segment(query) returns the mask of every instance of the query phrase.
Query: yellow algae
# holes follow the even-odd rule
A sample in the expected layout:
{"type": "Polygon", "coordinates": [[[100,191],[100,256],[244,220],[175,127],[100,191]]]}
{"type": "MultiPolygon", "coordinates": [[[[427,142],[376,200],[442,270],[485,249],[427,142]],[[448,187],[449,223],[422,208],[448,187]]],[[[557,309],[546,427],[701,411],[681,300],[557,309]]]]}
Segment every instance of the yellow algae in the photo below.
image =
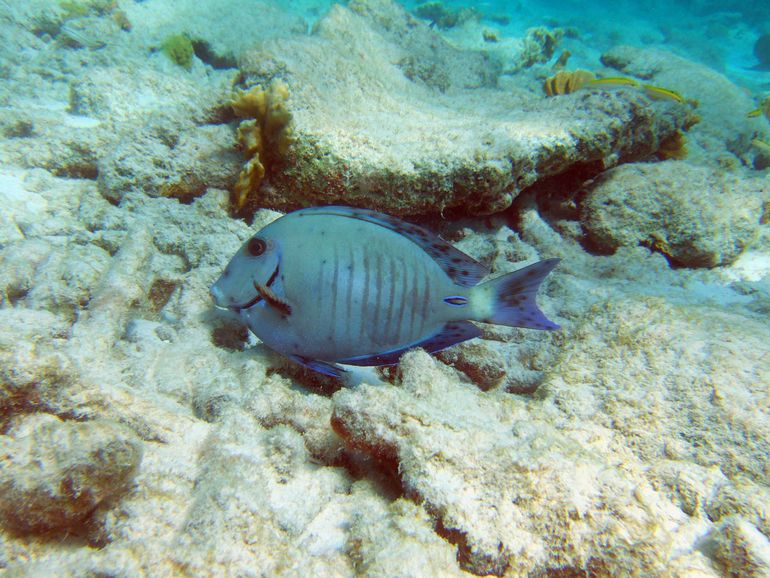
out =
{"type": "Polygon", "coordinates": [[[192,41],[188,35],[183,33],[167,36],[162,43],[160,48],[168,57],[172,61],[179,66],[188,70],[192,67],[194,52],[192,41]]]}
{"type": "Polygon", "coordinates": [[[233,203],[237,210],[243,209],[249,200],[255,197],[273,162],[287,153],[292,139],[292,132],[290,127],[291,115],[287,106],[289,95],[288,85],[279,80],[275,80],[266,88],[258,85],[237,94],[231,103],[232,111],[239,117],[245,119],[240,124],[236,133],[237,141],[247,160],[233,188],[233,203]]]}
{"type": "Polygon", "coordinates": [[[544,83],[544,90],[548,96],[569,94],[579,89],[596,78],[591,71],[579,69],[571,72],[565,71],[561,71],[549,78],[544,83]]]}
{"type": "Polygon", "coordinates": [[[767,142],[758,138],[756,138],[751,141],[751,144],[760,150],[766,153],[770,153],[770,143],[767,142]]]}

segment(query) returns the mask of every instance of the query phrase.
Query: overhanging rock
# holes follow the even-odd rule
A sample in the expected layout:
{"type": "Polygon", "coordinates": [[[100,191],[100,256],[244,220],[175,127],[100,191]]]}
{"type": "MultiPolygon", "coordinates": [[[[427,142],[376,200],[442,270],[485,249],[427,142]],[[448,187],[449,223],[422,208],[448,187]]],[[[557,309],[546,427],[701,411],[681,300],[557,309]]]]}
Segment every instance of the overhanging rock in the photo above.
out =
{"type": "Polygon", "coordinates": [[[287,154],[268,168],[268,178],[249,204],[287,210],[306,205],[341,203],[365,206],[401,215],[425,213],[457,208],[478,216],[506,209],[520,191],[543,178],[569,170],[574,164],[601,161],[607,167],[648,156],[659,148],[659,144],[685,123],[686,107],[672,103],[650,101],[638,91],[586,91],[548,99],[537,91],[516,93],[496,86],[498,65],[482,53],[457,50],[438,34],[388,0],[351,1],[348,7],[334,6],[310,36],[272,40],[242,59],[241,68],[249,84],[280,78],[289,86],[294,141],[287,154]]]}

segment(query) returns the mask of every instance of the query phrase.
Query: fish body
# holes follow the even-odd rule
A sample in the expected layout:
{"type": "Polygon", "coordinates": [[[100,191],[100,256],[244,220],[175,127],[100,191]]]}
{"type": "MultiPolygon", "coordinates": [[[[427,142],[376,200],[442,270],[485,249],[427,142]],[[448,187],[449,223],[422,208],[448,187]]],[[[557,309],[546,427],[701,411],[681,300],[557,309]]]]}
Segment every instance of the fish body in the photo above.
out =
{"type": "Polygon", "coordinates": [[[642,87],[646,95],[653,100],[664,100],[673,101],[683,105],[686,102],[684,97],[679,93],[673,90],[658,86],[648,84],[644,84],[642,87]]]}
{"type": "Polygon", "coordinates": [[[761,102],[759,107],[747,113],[747,118],[755,118],[759,117],[763,115],[770,121],[770,97],[765,97],[761,102]]]}
{"type": "Polygon", "coordinates": [[[603,78],[597,78],[589,81],[583,86],[587,88],[605,88],[628,87],[639,87],[639,82],[631,78],[625,77],[605,77],[603,78]]]}
{"type": "Polygon", "coordinates": [[[654,100],[664,100],[673,101],[682,104],[686,103],[685,98],[679,93],[673,90],[663,87],[647,84],[643,84],[632,78],[624,77],[606,77],[604,78],[596,78],[585,83],[582,87],[586,89],[634,88],[640,89],[650,98],[654,100]]]}
{"type": "Polygon", "coordinates": [[[534,299],[540,283],[557,264],[557,259],[546,260],[485,283],[479,283],[489,272],[486,267],[426,230],[381,213],[348,207],[319,207],[291,212],[260,230],[240,248],[211,289],[216,305],[236,311],[250,328],[268,347],[322,373],[339,376],[342,370],[336,363],[359,365],[388,365],[397,363],[401,354],[413,347],[422,347],[432,353],[481,334],[470,320],[541,329],[558,329],[537,307],[534,299]]]}

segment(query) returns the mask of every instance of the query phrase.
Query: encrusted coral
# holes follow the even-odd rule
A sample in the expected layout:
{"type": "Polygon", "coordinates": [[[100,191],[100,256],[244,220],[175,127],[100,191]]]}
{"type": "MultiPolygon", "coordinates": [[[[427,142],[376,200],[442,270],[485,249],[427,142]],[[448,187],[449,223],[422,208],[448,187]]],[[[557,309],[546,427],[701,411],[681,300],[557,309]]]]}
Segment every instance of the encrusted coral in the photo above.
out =
{"type": "Polygon", "coordinates": [[[499,42],[499,36],[497,31],[492,29],[484,29],[482,33],[483,40],[486,42],[496,43],[499,42]]]}
{"type": "Polygon", "coordinates": [[[444,30],[452,28],[474,18],[479,18],[479,13],[474,7],[463,7],[456,9],[449,9],[441,2],[434,1],[421,4],[415,8],[414,13],[419,17],[430,21],[432,26],[434,25],[444,30]]]}
{"type": "Polygon", "coordinates": [[[548,96],[569,94],[579,89],[589,82],[595,79],[595,74],[587,70],[580,69],[573,71],[561,71],[545,80],[544,85],[544,90],[548,96]]]}
{"type": "Polygon", "coordinates": [[[114,11],[117,7],[117,2],[114,0],[60,0],[59,5],[64,13],[65,19],[84,17],[95,14],[100,16],[114,11]]]}
{"type": "Polygon", "coordinates": [[[524,38],[522,41],[522,48],[519,65],[522,68],[528,68],[539,63],[545,63],[553,56],[557,46],[564,33],[562,29],[558,28],[553,30],[543,27],[535,27],[527,30],[524,38]]]}
{"type": "Polygon", "coordinates": [[[292,132],[290,127],[291,115],[287,107],[289,93],[287,85],[279,80],[274,80],[267,88],[257,85],[249,90],[239,93],[231,103],[234,113],[245,120],[240,123],[237,132],[237,140],[248,160],[244,166],[233,189],[233,203],[238,210],[242,209],[250,198],[257,192],[273,161],[285,155],[292,140],[292,132]]]}

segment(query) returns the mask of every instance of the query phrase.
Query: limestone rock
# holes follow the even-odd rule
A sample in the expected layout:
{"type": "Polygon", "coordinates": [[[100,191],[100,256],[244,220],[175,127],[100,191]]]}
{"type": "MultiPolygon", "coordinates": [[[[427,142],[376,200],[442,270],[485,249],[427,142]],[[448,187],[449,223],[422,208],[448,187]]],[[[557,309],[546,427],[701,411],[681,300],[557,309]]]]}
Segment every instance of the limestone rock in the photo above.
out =
{"type": "Polygon", "coordinates": [[[528,575],[539,569],[556,568],[565,573],[587,568],[610,575],[635,573],[660,574],[665,569],[672,545],[664,535],[688,524],[683,514],[651,489],[643,479],[641,466],[627,460],[627,450],[616,448],[623,455],[621,468],[601,457],[604,436],[587,424],[568,431],[556,429],[534,411],[529,413],[526,402],[512,396],[486,396],[473,387],[460,385],[428,355],[420,351],[407,354],[401,363],[402,379],[400,388],[361,386],[355,390],[343,390],[335,394],[332,424],[350,446],[374,456],[383,467],[399,471],[406,495],[423,505],[436,517],[438,532],[458,547],[458,559],[464,569],[479,575],[528,575]],[[621,527],[629,542],[617,535],[621,527]]]}
{"type": "Polygon", "coordinates": [[[737,517],[732,517],[723,521],[717,530],[711,533],[708,538],[707,547],[713,550],[714,555],[721,563],[727,574],[733,576],[744,576],[748,578],[758,578],[770,575],[770,540],[767,536],[763,535],[750,523],[737,517]]]}
{"type": "MultiPolygon", "coordinates": [[[[589,420],[616,431],[642,460],[651,464],[664,459],[693,463],[705,468],[716,466],[730,480],[738,484],[745,478],[760,486],[766,484],[770,470],[770,407],[767,402],[766,384],[770,382],[770,362],[765,344],[770,342],[770,330],[764,318],[702,306],[673,306],[660,299],[636,298],[597,304],[577,334],[586,338],[566,341],[554,370],[535,395],[546,400],[565,415],[578,420],[589,420]]],[[[735,500],[714,497],[709,507],[712,513],[752,512],[750,504],[740,507],[735,500]]],[[[748,495],[755,493],[749,487],[738,493],[748,495]]]]}
{"type": "Polygon", "coordinates": [[[656,164],[630,164],[618,167],[601,175],[587,187],[581,210],[581,222],[590,242],[602,250],[611,252],[622,246],[644,245],[665,254],[675,264],[693,267],[711,267],[733,263],[758,233],[763,212],[763,202],[770,200],[770,184],[763,178],[749,179],[684,162],[667,161],[656,164]]]}
{"type": "Polygon", "coordinates": [[[232,131],[225,125],[204,125],[190,128],[176,135],[171,142],[155,135],[142,134],[115,144],[99,161],[99,182],[101,191],[109,200],[118,201],[130,190],[140,190],[151,196],[176,198],[186,202],[202,195],[207,187],[230,188],[234,183],[242,161],[236,149],[232,131]]]}
{"type": "Polygon", "coordinates": [[[50,414],[35,414],[17,418],[1,443],[4,464],[0,478],[0,514],[8,527],[24,532],[40,532],[72,528],[80,524],[98,508],[121,496],[129,488],[141,460],[142,452],[141,443],[132,432],[114,423],[100,421],[86,422],[66,422],[50,414]]]}
{"type": "Polygon", "coordinates": [[[684,121],[685,107],[669,103],[652,103],[640,94],[617,92],[609,94],[582,93],[554,99],[533,94],[519,97],[494,87],[495,63],[480,61],[478,53],[456,51],[425,24],[413,21],[401,8],[388,0],[359,1],[346,8],[336,4],[317,25],[312,36],[266,42],[260,50],[243,57],[241,67],[249,83],[265,83],[280,76],[289,87],[294,142],[283,161],[270,168],[255,205],[287,209],[310,204],[345,203],[383,210],[395,214],[418,214],[456,207],[472,214],[487,214],[506,209],[520,190],[547,176],[562,172],[579,162],[602,161],[606,166],[651,154],[684,121]],[[476,79],[456,77],[459,71],[476,79]],[[394,63],[412,63],[399,69],[394,63]]]}

